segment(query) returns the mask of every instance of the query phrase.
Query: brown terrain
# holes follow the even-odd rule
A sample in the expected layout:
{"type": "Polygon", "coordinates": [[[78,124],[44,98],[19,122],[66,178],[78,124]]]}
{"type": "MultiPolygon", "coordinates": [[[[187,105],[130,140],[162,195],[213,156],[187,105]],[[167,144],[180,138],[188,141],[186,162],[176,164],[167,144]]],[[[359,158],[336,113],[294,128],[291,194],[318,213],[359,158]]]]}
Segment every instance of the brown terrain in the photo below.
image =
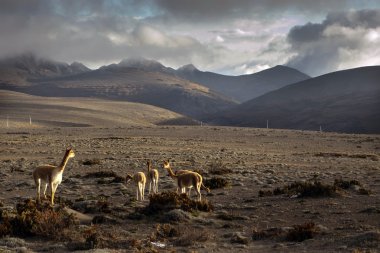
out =
{"type": "MultiPolygon", "coordinates": [[[[1,213],[0,233],[4,233],[4,217],[21,217],[17,223],[11,222],[13,231],[0,239],[0,252],[61,252],[96,249],[95,252],[378,252],[380,245],[380,169],[379,165],[380,149],[380,135],[361,135],[266,129],[199,126],[118,126],[74,127],[40,126],[32,128],[28,126],[17,127],[10,125],[7,129],[3,116],[0,127],[1,144],[0,149],[0,191],[1,213]],[[64,206],[64,212],[74,213],[77,221],[60,229],[48,225],[58,221],[58,216],[47,207],[48,201],[41,203],[45,210],[39,221],[33,220],[32,235],[22,235],[20,226],[30,214],[28,209],[19,210],[18,216],[15,212],[16,205],[32,199],[28,204],[32,210],[36,193],[31,173],[35,167],[42,164],[59,164],[67,146],[74,148],[76,156],[69,161],[56,194],[55,211],[64,206]],[[174,182],[161,167],[163,159],[170,159],[174,170],[183,169],[196,170],[203,176],[205,184],[212,188],[210,193],[202,192],[202,202],[191,208],[180,206],[181,201],[190,202],[185,196],[179,197],[174,194],[176,187],[174,182]],[[146,185],[145,201],[136,202],[136,185],[124,183],[123,179],[127,174],[146,170],[146,161],[152,159],[155,168],[160,171],[159,195],[148,197],[146,185]],[[165,197],[178,200],[175,204],[165,203],[165,197]],[[297,182],[296,188],[288,186],[297,182]],[[50,215],[57,218],[49,219],[50,215]]],[[[192,189],[192,200],[197,199],[192,189]]]]}

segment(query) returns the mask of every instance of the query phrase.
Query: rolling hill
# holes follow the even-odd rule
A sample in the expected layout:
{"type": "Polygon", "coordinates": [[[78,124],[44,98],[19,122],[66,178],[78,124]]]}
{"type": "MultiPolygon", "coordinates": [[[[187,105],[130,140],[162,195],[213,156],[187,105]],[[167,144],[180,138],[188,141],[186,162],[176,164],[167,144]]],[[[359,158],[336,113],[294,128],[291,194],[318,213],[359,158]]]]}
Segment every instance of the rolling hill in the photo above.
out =
{"type": "MultiPolygon", "coordinates": [[[[10,118],[8,123],[10,128],[19,127],[41,127],[45,126],[64,127],[104,127],[127,126],[150,126],[172,121],[180,121],[184,118],[182,115],[160,108],[149,105],[127,102],[113,101],[91,98],[72,98],[42,97],[29,95],[11,91],[0,90],[0,95],[1,127],[6,127],[6,117],[10,118]],[[29,125],[29,115],[32,119],[32,125],[29,125]]],[[[188,119],[187,124],[195,123],[188,119]]]]}
{"type": "Polygon", "coordinates": [[[326,131],[332,131],[352,133],[380,133],[380,66],[371,66],[335,72],[293,84],[251,100],[235,107],[217,114],[210,120],[213,124],[224,125],[258,127],[266,127],[266,121],[269,120],[269,127],[274,128],[299,129],[310,130],[319,130],[320,126],[326,131]]]}

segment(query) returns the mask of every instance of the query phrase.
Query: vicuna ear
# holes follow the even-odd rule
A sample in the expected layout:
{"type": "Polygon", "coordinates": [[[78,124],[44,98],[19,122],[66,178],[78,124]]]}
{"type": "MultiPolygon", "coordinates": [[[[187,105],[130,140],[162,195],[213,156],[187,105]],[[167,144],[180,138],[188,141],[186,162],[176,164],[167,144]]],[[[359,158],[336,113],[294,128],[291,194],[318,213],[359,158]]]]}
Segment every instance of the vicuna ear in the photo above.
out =
{"type": "Polygon", "coordinates": [[[67,150],[68,151],[72,149],[71,147],[67,147],[66,151],[67,150]]]}

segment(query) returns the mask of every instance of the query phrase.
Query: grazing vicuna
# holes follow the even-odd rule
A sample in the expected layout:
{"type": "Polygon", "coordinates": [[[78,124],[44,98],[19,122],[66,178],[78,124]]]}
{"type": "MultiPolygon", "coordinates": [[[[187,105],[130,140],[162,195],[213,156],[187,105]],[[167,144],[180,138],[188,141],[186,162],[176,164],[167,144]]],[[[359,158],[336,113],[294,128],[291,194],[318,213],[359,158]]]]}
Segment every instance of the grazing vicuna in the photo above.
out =
{"type": "Polygon", "coordinates": [[[44,197],[46,200],[46,194],[47,186],[50,185],[51,193],[51,205],[54,205],[54,199],[56,190],[58,186],[62,181],[62,176],[67,163],[69,159],[75,157],[75,153],[71,148],[67,148],[65,154],[61,163],[59,166],[47,165],[38,166],[33,172],[33,177],[36,185],[37,191],[37,202],[40,202],[40,187],[42,182],[46,183],[45,184],[44,193],[44,197]]]}
{"type": "Polygon", "coordinates": [[[147,176],[149,184],[149,190],[148,194],[150,194],[152,186],[153,184],[153,193],[157,194],[158,193],[158,189],[159,173],[157,169],[153,169],[152,166],[152,164],[150,160],[148,160],[147,163],[148,173],[147,171],[147,176]]]}
{"type": "Polygon", "coordinates": [[[172,179],[177,179],[177,193],[179,189],[182,193],[186,193],[186,188],[194,188],[197,194],[199,202],[200,200],[201,202],[201,187],[208,192],[210,192],[209,188],[205,187],[202,182],[202,177],[199,173],[191,171],[184,171],[178,174],[174,174],[171,168],[169,161],[164,161],[163,167],[168,171],[170,177],[174,178],[172,179]]]}
{"type": "Polygon", "coordinates": [[[127,183],[132,180],[136,185],[137,190],[136,191],[136,199],[141,201],[144,200],[144,194],[146,181],[146,177],[144,173],[142,172],[138,172],[132,176],[129,173],[126,177],[126,183],[127,183]]]}

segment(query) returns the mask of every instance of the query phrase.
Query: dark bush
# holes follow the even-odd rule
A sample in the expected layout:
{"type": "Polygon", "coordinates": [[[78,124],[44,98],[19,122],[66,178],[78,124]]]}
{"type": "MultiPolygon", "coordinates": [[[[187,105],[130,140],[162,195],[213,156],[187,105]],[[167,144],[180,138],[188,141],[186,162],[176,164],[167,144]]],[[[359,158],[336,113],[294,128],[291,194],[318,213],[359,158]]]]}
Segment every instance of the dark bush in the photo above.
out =
{"type": "Polygon", "coordinates": [[[226,187],[230,185],[229,181],[223,178],[216,177],[212,177],[214,178],[206,179],[204,181],[204,185],[210,189],[215,189],[222,188],[226,187]]]}
{"type": "Polygon", "coordinates": [[[319,181],[315,180],[310,181],[302,182],[295,182],[286,186],[282,188],[277,188],[272,191],[268,191],[260,190],[259,195],[260,197],[276,195],[286,194],[290,196],[305,197],[321,197],[336,196],[336,186],[332,186],[324,184],[319,181]]]}
{"type": "Polygon", "coordinates": [[[286,236],[286,240],[290,241],[294,241],[299,242],[304,241],[304,240],[313,238],[318,232],[316,227],[314,223],[313,222],[309,222],[301,225],[297,225],[293,226],[293,229],[288,232],[286,236]]]}
{"type": "Polygon", "coordinates": [[[119,177],[119,175],[113,171],[99,171],[95,172],[92,172],[88,173],[83,177],[86,178],[98,178],[115,177],[119,177]]]}
{"type": "Polygon", "coordinates": [[[197,211],[202,211],[209,212],[213,210],[212,204],[208,201],[204,199],[200,201],[190,199],[186,194],[178,194],[175,192],[165,191],[158,194],[151,195],[149,205],[145,208],[143,212],[149,214],[155,213],[163,211],[164,212],[169,211],[175,209],[181,209],[189,212],[199,210],[197,211]]]}
{"type": "Polygon", "coordinates": [[[337,187],[341,188],[342,189],[348,189],[353,186],[355,185],[359,186],[361,185],[357,180],[353,180],[347,181],[340,179],[335,179],[334,182],[334,186],[337,187]]]}
{"type": "Polygon", "coordinates": [[[17,213],[7,215],[2,213],[1,218],[1,224],[0,226],[1,236],[8,234],[22,237],[35,235],[57,240],[61,240],[66,238],[65,230],[71,228],[75,224],[75,220],[73,216],[69,214],[61,208],[55,210],[47,204],[45,205],[37,205],[33,200],[27,199],[22,203],[18,203],[16,206],[17,213]]]}
{"type": "Polygon", "coordinates": [[[215,175],[221,175],[228,174],[234,172],[231,169],[227,168],[226,164],[224,163],[220,160],[216,160],[207,166],[209,166],[209,173],[215,175]]]}
{"type": "Polygon", "coordinates": [[[101,160],[96,158],[92,159],[87,159],[81,163],[84,165],[90,166],[95,165],[99,165],[101,164],[101,160]]]}

